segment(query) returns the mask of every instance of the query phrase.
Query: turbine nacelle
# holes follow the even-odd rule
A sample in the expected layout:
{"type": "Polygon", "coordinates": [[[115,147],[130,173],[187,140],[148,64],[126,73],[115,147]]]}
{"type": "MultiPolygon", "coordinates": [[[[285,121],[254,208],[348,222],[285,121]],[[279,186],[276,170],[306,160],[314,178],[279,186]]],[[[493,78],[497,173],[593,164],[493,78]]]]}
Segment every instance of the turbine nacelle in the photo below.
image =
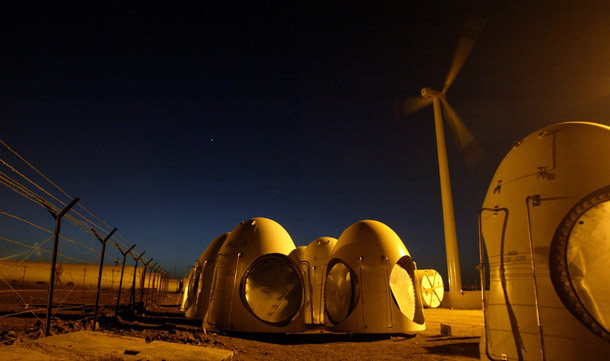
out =
{"type": "Polygon", "coordinates": [[[431,99],[435,97],[442,97],[444,94],[437,90],[435,90],[429,87],[427,87],[421,89],[421,96],[425,98],[431,99]]]}

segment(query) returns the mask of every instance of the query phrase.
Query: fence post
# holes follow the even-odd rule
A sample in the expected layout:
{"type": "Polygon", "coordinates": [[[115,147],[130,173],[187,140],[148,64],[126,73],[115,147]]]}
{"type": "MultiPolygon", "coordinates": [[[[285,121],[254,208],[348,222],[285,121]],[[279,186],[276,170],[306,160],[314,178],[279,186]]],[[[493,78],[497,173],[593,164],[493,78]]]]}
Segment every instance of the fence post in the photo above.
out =
{"type": "Polygon", "coordinates": [[[138,260],[145,254],[144,250],[137,258],[132,255],[134,254],[130,254],[135,261],[133,276],[133,280],[132,287],[130,295],[130,303],[129,307],[131,312],[132,317],[133,315],[134,308],[135,302],[135,286],[136,280],[137,268],[138,260]]]}
{"type": "Polygon", "coordinates": [[[163,297],[167,297],[167,293],[169,292],[169,287],[170,273],[166,272],[165,273],[164,278],[164,282],[163,297]]]}
{"type": "Polygon", "coordinates": [[[151,297],[151,292],[154,297],[155,278],[156,276],[155,272],[156,272],[157,263],[156,263],[149,267],[150,271],[150,274],[148,282],[148,291],[146,297],[146,305],[149,305],[149,301],[151,297]]]}
{"type": "Polygon", "coordinates": [[[167,275],[167,271],[163,270],[162,276],[161,279],[161,285],[160,292],[161,290],[160,299],[163,300],[164,300],[166,296],[167,275]]]}
{"type": "Polygon", "coordinates": [[[159,297],[160,299],[161,300],[163,300],[165,295],[165,278],[166,272],[164,268],[160,276],[160,294],[158,294],[158,301],[156,302],[159,302],[159,297]]]}
{"type": "Polygon", "coordinates": [[[161,299],[165,299],[167,294],[167,289],[168,283],[167,281],[168,275],[167,271],[164,271],[162,279],[163,282],[161,290],[162,290],[161,297],[161,299]]]}
{"type": "MultiPolygon", "coordinates": [[[[124,270],[126,261],[126,257],[129,252],[135,247],[134,243],[127,251],[123,252],[122,248],[116,243],[113,243],[119,250],[123,256],[122,266],[118,292],[117,301],[115,309],[115,317],[117,317],[118,310],[120,305],[120,300],[122,287],[122,283],[124,274],[124,270]]],[[[135,268],[134,271],[135,273],[135,268]]]]}
{"type": "Polygon", "coordinates": [[[94,332],[96,328],[97,317],[98,313],[99,299],[101,288],[101,282],[103,269],[103,265],[105,253],[106,243],[111,236],[116,232],[117,228],[114,228],[103,240],[95,230],[91,228],[91,230],[96,237],[102,244],[102,250],[100,259],[100,263],[98,279],[97,291],[95,307],[94,311],[94,315],[92,329],[94,332]]]}
{"type": "Polygon", "coordinates": [[[155,303],[156,302],[156,298],[158,294],[158,286],[159,288],[158,279],[159,273],[161,269],[161,267],[160,265],[156,267],[155,268],[154,272],[155,271],[153,280],[152,295],[151,299],[151,303],[155,303]]]}
{"type": "Polygon", "coordinates": [[[150,273],[148,281],[148,291],[146,297],[146,303],[147,307],[150,303],[151,295],[152,294],[154,293],[154,289],[155,271],[157,263],[156,263],[149,267],[150,273]]]}
{"type": "MultiPolygon", "coordinates": [[[[148,262],[141,261],[144,263],[143,272],[141,279],[141,285],[140,302],[142,305],[143,299],[143,295],[145,286],[146,274],[146,270],[149,264],[152,262],[153,258],[149,258],[148,262]]],[[[135,302],[135,297],[134,300],[135,302]]]]}
{"type": "MultiPolygon", "coordinates": [[[[167,297],[167,293],[169,292],[169,282],[172,276],[172,275],[169,274],[169,272],[165,274],[165,294],[167,297]]],[[[178,281],[178,286],[177,291],[180,292],[180,282],[181,281],[175,280],[178,281]]]]}
{"type": "Polygon", "coordinates": [[[56,221],[54,236],[54,243],[52,259],[50,280],[49,289],[48,305],[47,310],[46,321],[45,336],[49,336],[52,305],[54,289],[55,277],[55,270],[57,258],[58,244],[59,240],[59,236],[61,225],[61,220],[66,213],[79,201],[78,197],[74,198],[59,214],[55,214],[49,205],[45,201],[41,199],[43,204],[55,219],[56,221]]]}
{"type": "Polygon", "coordinates": [[[158,304],[159,303],[159,299],[160,293],[162,289],[162,277],[164,270],[162,267],[160,267],[158,272],[157,283],[156,293],[155,295],[154,302],[158,304]]]}
{"type": "MultiPolygon", "coordinates": [[[[145,309],[144,304],[144,289],[146,286],[146,269],[151,267],[148,267],[148,266],[152,261],[153,259],[151,257],[144,265],[144,278],[142,278],[142,288],[140,288],[140,303],[145,309]]],[[[148,282],[150,283],[150,279],[148,282]]]]}

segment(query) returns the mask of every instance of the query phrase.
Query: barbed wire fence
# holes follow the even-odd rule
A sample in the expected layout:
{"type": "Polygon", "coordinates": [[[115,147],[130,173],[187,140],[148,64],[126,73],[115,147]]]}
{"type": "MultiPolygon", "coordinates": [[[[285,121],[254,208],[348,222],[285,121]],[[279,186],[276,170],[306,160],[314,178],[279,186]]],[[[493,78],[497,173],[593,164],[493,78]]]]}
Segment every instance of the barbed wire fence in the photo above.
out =
{"type": "Polygon", "coordinates": [[[132,316],[140,309],[144,309],[164,298],[168,290],[169,274],[148,255],[143,248],[127,241],[119,232],[83,206],[86,201],[70,195],[8,145],[0,138],[0,331],[14,319],[30,320],[32,324],[40,326],[40,334],[49,335],[51,322],[56,317],[65,317],[87,323],[95,330],[99,306],[114,308],[115,318],[121,311],[132,316]]]}

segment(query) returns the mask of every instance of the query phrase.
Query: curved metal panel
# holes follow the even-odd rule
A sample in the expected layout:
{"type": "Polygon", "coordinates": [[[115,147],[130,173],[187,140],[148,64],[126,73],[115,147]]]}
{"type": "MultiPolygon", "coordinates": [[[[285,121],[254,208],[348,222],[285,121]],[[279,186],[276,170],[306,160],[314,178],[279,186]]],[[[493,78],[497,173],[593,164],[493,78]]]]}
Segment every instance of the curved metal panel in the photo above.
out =
{"type": "Polygon", "coordinates": [[[273,254],[261,257],[253,263],[243,278],[242,297],[245,306],[260,320],[271,324],[287,324],[299,312],[303,298],[303,284],[298,272],[285,255],[273,254]]]}
{"type": "Polygon", "coordinates": [[[416,300],[413,280],[411,278],[406,269],[399,264],[395,264],[391,272],[389,281],[392,294],[402,314],[411,320],[413,320],[416,306],[415,300],[416,300]]]}
{"type": "Polygon", "coordinates": [[[336,325],[346,319],[353,310],[358,300],[357,289],[354,284],[358,281],[356,275],[352,272],[348,266],[341,262],[337,262],[329,268],[326,281],[325,294],[325,302],[326,312],[330,321],[336,325]]]}

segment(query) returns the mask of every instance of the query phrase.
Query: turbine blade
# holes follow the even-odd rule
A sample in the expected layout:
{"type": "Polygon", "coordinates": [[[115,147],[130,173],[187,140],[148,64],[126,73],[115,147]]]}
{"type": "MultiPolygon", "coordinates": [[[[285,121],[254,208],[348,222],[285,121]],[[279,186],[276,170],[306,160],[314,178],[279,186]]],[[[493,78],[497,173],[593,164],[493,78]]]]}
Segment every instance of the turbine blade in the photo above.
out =
{"type": "Polygon", "coordinates": [[[475,139],[473,135],[463,122],[457,113],[443,97],[440,97],[443,106],[446,118],[453,131],[454,136],[470,168],[472,168],[478,164],[484,157],[485,153],[483,149],[475,139]]]}
{"type": "Polygon", "coordinates": [[[475,17],[466,18],[466,22],[464,30],[459,40],[453,60],[452,64],[447,75],[442,92],[444,95],[457,76],[461,68],[465,62],[473,48],[475,43],[483,28],[487,19],[475,17]]]}
{"type": "Polygon", "coordinates": [[[432,101],[430,98],[426,98],[419,96],[415,97],[409,97],[403,100],[399,101],[398,106],[398,112],[401,117],[403,117],[413,113],[429,105],[432,101]]]}

